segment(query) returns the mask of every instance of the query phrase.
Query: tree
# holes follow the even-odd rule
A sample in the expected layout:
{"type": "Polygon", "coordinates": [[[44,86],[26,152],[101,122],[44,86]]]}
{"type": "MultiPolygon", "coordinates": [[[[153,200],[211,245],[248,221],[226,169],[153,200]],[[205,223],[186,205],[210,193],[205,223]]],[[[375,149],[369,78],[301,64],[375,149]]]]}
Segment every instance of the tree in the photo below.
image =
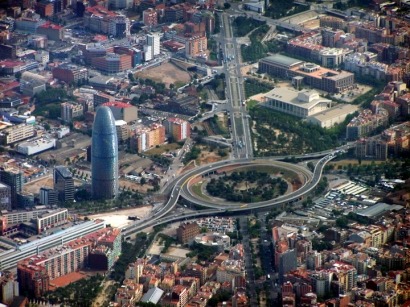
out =
{"type": "Polygon", "coordinates": [[[227,9],[225,10],[230,9],[231,5],[229,3],[225,2],[224,5],[224,9],[227,9]]]}
{"type": "Polygon", "coordinates": [[[336,225],[339,227],[344,228],[348,228],[348,222],[349,222],[347,218],[344,216],[342,216],[336,219],[336,225]]]}
{"type": "Polygon", "coordinates": [[[22,73],[20,72],[16,72],[15,74],[15,78],[19,81],[21,77],[22,73]]]}
{"type": "Polygon", "coordinates": [[[145,178],[141,178],[140,183],[142,187],[144,184],[146,184],[146,179],[145,178]]]}

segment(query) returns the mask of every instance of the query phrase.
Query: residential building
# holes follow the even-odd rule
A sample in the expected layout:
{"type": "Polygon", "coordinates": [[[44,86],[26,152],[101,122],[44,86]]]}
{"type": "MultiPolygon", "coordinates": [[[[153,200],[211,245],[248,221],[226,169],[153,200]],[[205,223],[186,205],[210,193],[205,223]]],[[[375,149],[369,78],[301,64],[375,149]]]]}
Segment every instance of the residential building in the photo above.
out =
{"type": "Polygon", "coordinates": [[[15,279],[15,278],[14,274],[8,271],[1,273],[0,280],[0,302],[3,304],[11,305],[11,304],[15,297],[19,296],[19,284],[15,279]]]}
{"type": "Polygon", "coordinates": [[[131,137],[130,142],[130,146],[132,151],[140,153],[145,151],[156,146],[165,143],[165,128],[162,124],[154,123],[149,127],[139,127],[135,130],[135,134],[131,137]]]}
{"type": "Polygon", "coordinates": [[[191,241],[199,234],[200,234],[200,228],[198,224],[194,222],[190,223],[182,223],[177,229],[177,241],[183,244],[187,243],[191,241]]]}
{"type": "Polygon", "coordinates": [[[295,249],[291,249],[283,252],[279,253],[278,266],[279,280],[282,281],[285,274],[297,268],[297,254],[295,249]]]}
{"type": "Polygon", "coordinates": [[[117,303],[121,306],[132,305],[134,305],[141,300],[143,293],[143,285],[130,279],[125,279],[122,286],[117,289],[114,300],[117,303]]]}
{"type": "Polygon", "coordinates": [[[185,43],[185,53],[186,57],[192,57],[203,56],[207,50],[207,37],[205,36],[195,36],[188,38],[185,43]]]}
{"type": "Polygon", "coordinates": [[[49,62],[49,52],[44,50],[38,50],[35,55],[35,60],[40,63],[40,64],[45,65],[49,62]]]}
{"type": "Polygon", "coordinates": [[[151,34],[147,34],[147,46],[151,47],[152,57],[153,58],[158,55],[160,54],[160,37],[159,33],[149,33],[151,34]]]}
{"type": "Polygon", "coordinates": [[[355,140],[362,137],[367,136],[377,128],[385,126],[388,124],[388,112],[383,109],[379,109],[378,113],[374,114],[371,110],[366,109],[361,111],[359,115],[351,120],[351,121],[346,127],[346,138],[349,140],[355,140]]]}
{"type": "Polygon", "coordinates": [[[77,103],[63,102],[60,106],[61,116],[61,120],[66,123],[70,123],[74,120],[73,119],[81,116],[84,115],[84,108],[82,104],[77,103]]]}
{"type": "Polygon", "coordinates": [[[56,67],[52,70],[53,78],[55,78],[68,84],[73,84],[77,85],[80,82],[86,82],[88,79],[88,72],[87,68],[83,68],[76,65],[71,64],[67,63],[65,63],[56,67]]]}
{"type": "Polygon", "coordinates": [[[37,34],[43,35],[47,37],[49,40],[58,41],[62,40],[64,36],[64,27],[54,24],[50,22],[46,22],[37,28],[37,34]]]}
{"type": "Polygon", "coordinates": [[[94,6],[86,7],[84,14],[84,26],[88,29],[93,32],[101,33],[118,37],[125,37],[130,35],[130,21],[126,16],[119,14],[104,7],[99,5],[94,6]]]}
{"type": "Polygon", "coordinates": [[[187,138],[190,137],[190,130],[191,130],[189,122],[182,119],[173,117],[174,118],[169,118],[164,121],[164,125],[166,130],[166,133],[172,137],[174,141],[178,142],[187,138]]]}
{"type": "Polygon", "coordinates": [[[120,143],[124,142],[128,140],[130,136],[130,129],[126,122],[123,120],[116,120],[115,123],[117,134],[118,140],[120,143]]]}
{"type": "Polygon", "coordinates": [[[69,171],[67,167],[63,166],[56,166],[54,169],[54,189],[57,191],[58,195],[58,200],[64,202],[72,202],[74,199],[74,193],[75,191],[74,186],[74,182],[72,173],[69,171]]]}
{"type": "Polygon", "coordinates": [[[156,26],[158,23],[158,15],[155,9],[151,8],[147,8],[149,9],[143,11],[143,21],[144,25],[151,28],[156,26]]]}
{"type": "Polygon", "coordinates": [[[30,124],[23,123],[21,124],[15,125],[4,129],[0,131],[0,139],[3,145],[9,145],[26,139],[34,136],[35,134],[34,126],[30,124]]]}

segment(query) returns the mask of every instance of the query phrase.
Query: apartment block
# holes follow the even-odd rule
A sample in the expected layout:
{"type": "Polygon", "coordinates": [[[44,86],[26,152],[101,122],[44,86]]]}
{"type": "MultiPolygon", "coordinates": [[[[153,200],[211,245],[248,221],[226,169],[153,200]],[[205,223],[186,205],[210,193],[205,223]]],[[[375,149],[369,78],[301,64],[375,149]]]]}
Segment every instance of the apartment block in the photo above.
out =
{"type": "Polygon", "coordinates": [[[83,68],[72,64],[65,63],[56,67],[52,70],[53,78],[55,78],[68,84],[72,84],[73,83],[77,84],[80,81],[84,81],[88,80],[88,72],[87,68],[83,68]]]}
{"type": "Polygon", "coordinates": [[[163,122],[166,130],[166,133],[172,136],[174,140],[174,141],[178,142],[187,138],[190,137],[190,130],[191,130],[189,122],[179,118],[169,118],[163,122]]]}
{"type": "Polygon", "coordinates": [[[34,136],[35,135],[35,131],[34,126],[30,124],[23,123],[7,128],[6,128],[0,131],[0,139],[3,145],[9,145],[26,139],[34,136]]]}
{"type": "Polygon", "coordinates": [[[61,115],[61,120],[66,123],[69,123],[73,121],[73,119],[82,116],[84,113],[84,108],[82,104],[77,103],[63,102],[65,103],[61,103],[60,107],[61,115]]]}
{"type": "Polygon", "coordinates": [[[135,151],[139,153],[143,152],[151,148],[164,143],[165,141],[165,127],[160,124],[155,123],[148,127],[139,127],[134,130],[134,134],[131,138],[130,143],[131,150],[135,151]]]}
{"type": "Polygon", "coordinates": [[[180,225],[177,229],[177,241],[183,244],[187,243],[194,239],[196,235],[200,234],[200,228],[198,224],[194,222],[192,223],[184,223],[180,225]]]}

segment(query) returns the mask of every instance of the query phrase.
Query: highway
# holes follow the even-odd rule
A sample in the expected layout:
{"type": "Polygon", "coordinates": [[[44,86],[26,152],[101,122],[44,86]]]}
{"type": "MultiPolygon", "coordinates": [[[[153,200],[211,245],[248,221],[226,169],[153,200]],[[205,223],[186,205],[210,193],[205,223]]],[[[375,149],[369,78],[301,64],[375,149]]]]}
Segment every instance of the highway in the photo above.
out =
{"type": "Polygon", "coordinates": [[[223,54],[223,72],[225,73],[226,91],[226,97],[228,101],[226,108],[230,115],[232,128],[233,150],[234,157],[241,159],[251,159],[253,155],[252,143],[249,125],[249,117],[246,110],[245,99],[246,101],[243,85],[243,79],[241,73],[240,53],[238,50],[239,47],[233,33],[230,16],[224,12],[221,16],[221,25],[223,36],[221,36],[219,41],[223,54]]]}
{"type": "MultiPolygon", "coordinates": [[[[211,172],[221,167],[244,165],[250,165],[252,162],[247,159],[241,159],[221,161],[194,169],[184,174],[176,179],[169,185],[170,195],[168,200],[165,205],[154,213],[150,220],[138,221],[123,230],[123,235],[126,237],[131,235],[148,227],[203,216],[211,216],[236,213],[268,210],[272,207],[297,201],[304,195],[312,191],[320,181],[325,165],[336,156],[335,154],[340,148],[328,154],[322,154],[324,157],[319,160],[312,175],[308,170],[304,170],[306,176],[310,176],[310,180],[302,187],[298,190],[294,192],[269,201],[249,204],[244,207],[243,204],[235,204],[228,207],[222,204],[211,203],[202,199],[198,199],[192,195],[186,187],[187,183],[194,177],[206,172],[211,172]],[[174,209],[181,194],[194,204],[200,205],[206,207],[210,207],[211,209],[202,210],[197,212],[186,214],[181,213],[169,215],[174,209]]],[[[272,163],[275,161],[285,158],[277,156],[277,160],[271,159],[272,163]]],[[[288,168],[293,167],[299,168],[292,164],[286,164],[288,168]]],[[[255,158],[256,164],[264,163],[268,163],[267,161],[259,162],[255,158]]],[[[317,157],[320,153],[314,153],[311,157],[317,157]]],[[[309,158],[310,154],[299,157],[309,158]]]]}

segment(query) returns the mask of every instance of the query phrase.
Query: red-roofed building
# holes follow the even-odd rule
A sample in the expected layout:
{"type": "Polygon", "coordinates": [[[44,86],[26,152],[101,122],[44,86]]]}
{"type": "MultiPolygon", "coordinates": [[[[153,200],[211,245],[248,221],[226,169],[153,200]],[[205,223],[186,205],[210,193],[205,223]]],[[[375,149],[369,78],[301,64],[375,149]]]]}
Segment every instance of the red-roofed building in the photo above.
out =
{"type": "Polygon", "coordinates": [[[63,38],[63,34],[64,28],[58,25],[54,24],[50,22],[47,22],[41,26],[37,28],[37,33],[40,34],[47,36],[48,39],[57,41],[62,39],[63,38]]]}
{"type": "Polygon", "coordinates": [[[110,108],[114,116],[115,120],[123,120],[128,123],[134,121],[138,120],[138,111],[137,107],[133,106],[133,105],[121,102],[113,101],[105,103],[102,105],[110,108]]]}
{"type": "Polygon", "coordinates": [[[4,60],[2,61],[0,61],[0,73],[7,75],[12,75],[16,73],[16,72],[20,72],[25,65],[26,64],[22,61],[4,60]]]}

